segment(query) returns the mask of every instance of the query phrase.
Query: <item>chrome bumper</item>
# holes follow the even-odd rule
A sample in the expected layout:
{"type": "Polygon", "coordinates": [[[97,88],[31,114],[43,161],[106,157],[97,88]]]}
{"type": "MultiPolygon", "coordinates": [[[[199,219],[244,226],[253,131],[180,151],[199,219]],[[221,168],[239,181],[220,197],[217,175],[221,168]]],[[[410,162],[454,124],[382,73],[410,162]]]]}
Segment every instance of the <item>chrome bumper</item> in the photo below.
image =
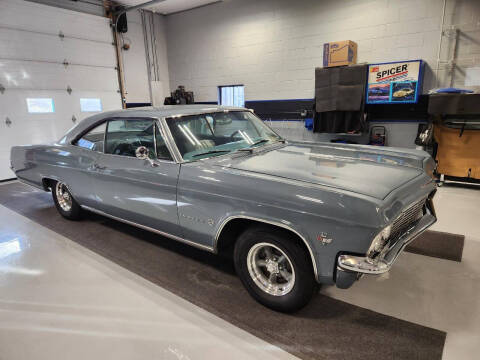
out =
{"type": "Polygon", "coordinates": [[[433,224],[437,221],[431,210],[427,207],[426,214],[410,229],[401,236],[386,252],[382,259],[377,260],[373,262],[365,257],[349,255],[340,255],[337,263],[339,271],[340,270],[365,274],[371,274],[376,275],[384,273],[390,270],[391,267],[399,255],[404,249],[411,242],[433,224]]]}

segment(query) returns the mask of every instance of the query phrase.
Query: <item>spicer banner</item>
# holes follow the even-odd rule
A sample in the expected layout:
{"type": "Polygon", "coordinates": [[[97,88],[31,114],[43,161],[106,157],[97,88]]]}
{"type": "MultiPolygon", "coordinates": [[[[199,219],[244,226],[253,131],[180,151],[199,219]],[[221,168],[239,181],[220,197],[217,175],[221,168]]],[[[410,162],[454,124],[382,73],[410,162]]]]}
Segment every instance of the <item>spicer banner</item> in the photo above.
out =
{"type": "Polygon", "coordinates": [[[416,103],[422,90],[423,68],[423,64],[422,60],[413,60],[411,61],[371,64],[368,67],[367,93],[366,95],[368,104],[403,103],[416,103]]]}

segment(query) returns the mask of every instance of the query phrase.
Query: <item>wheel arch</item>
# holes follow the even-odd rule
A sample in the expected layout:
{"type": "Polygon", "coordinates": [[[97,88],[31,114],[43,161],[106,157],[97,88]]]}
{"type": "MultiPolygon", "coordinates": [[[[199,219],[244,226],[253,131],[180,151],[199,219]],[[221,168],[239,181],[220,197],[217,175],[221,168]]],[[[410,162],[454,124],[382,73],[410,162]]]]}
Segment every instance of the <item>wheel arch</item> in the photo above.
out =
{"type": "Polygon", "coordinates": [[[53,183],[53,182],[58,181],[58,180],[51,177],[42,177],[42,185],[44,190],[48,192],[52,189],[53,183]]]}
{"type": "MultiPolygon", "coordinates": [[[[55,175],[49,175],[47,176],[42,176],[42,180],[41,178],[43,189],[48,192],[51,188],[54,182],[64,182],[55,175]]],[[[64,184],[66,185],[68,190],[73,194],[68,184],[64,184]]]]}
{"type": "Polygon", "coordinates": [[[65,185],[72,196],[76,197],[76,194],[72,192],[72,190],[69,184],[65,183],[61,180],[55,176],[50,176],[46,177],[42,177],[42,185],[44,189],[44,190],[48,192],[53,191],[53,183],[56,182],[61,182],[65,185]]]}
{"type": "Polygon", "coordinates": [[[292,235],[307,252],[309,254],[316,280],[318,281],[317,263],[312,249],[305,237],[296,230],[285,224],[278,222],[255,217],[242,215],[235,215],[227,218],[220,225],[216,233],[214,241],[214,251],[218,252],[233,246],[233,245],[240,234],[245,228],[245,226],[260,225],[267,225],[281,229],[292,235]]]}

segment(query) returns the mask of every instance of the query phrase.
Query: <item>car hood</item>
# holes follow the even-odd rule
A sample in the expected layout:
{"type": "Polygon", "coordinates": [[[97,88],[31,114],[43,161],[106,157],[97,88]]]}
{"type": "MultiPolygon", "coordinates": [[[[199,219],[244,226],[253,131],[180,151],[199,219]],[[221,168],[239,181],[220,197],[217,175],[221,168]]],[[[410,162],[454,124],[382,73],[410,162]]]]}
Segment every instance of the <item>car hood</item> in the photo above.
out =
{"type": "Polygon", "coordinates": [[[254,153],[249,153],[233,156],[229,162],[222,161],[218,165],[234,169],[321,185],[365,195],[379,199],[383,199],[394,190],[423,173],[423,161],[429,155],[425,152],[413,150],[399,150],[392,148],[385,149],[369,146],[308,143],[290,143],[284,146],[265,147],[264,149],[256,149],[254,153]]]}

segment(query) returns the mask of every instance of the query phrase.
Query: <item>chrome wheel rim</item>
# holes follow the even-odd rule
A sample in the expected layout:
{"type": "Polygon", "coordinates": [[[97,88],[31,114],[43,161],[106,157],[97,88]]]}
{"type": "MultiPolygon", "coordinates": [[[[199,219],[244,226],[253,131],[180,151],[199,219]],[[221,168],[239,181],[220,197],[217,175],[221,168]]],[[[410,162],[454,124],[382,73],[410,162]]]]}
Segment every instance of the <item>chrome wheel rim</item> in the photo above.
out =
{"type": "Polygon", "coordinates": [[[282,296],[288,294],[292,289],[295,283],[295,272],[291,262],[287,255],[278,247],[270,243],[263,242],[254,245],[249,251],[247,257],[247,265],[249,273],[252,279],[259,288],[270,295],[277,296],[282,296]]]}
{"type": "Polygon", "coordinates": [[[66,185],[60,182],[57,182],[55,189],[57,201],[62,210],[66,211],[67,212],[71,210],[72,206],[72,198],[70,193],[66,185]]]}

